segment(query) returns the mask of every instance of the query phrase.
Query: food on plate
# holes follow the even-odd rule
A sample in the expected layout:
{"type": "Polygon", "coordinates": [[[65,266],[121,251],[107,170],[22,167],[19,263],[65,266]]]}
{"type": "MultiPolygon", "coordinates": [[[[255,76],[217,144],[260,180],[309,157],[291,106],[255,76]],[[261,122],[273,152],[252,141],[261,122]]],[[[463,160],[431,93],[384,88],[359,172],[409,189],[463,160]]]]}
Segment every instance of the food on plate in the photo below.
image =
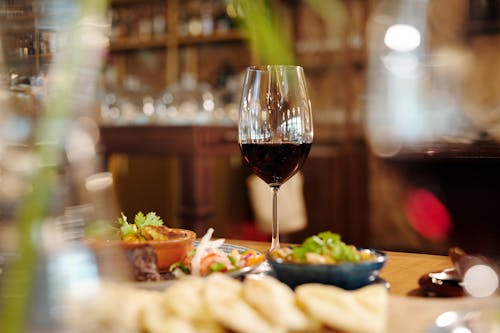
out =
{"type": "Polygon", "coordinates": [[[171,228],[165,225],[163,220],[154,212],[149,212],[145,214],[140,210],[134,217],[133,221],[129,222],[127,216],[122,212],[120,217],[117,219],[118,227],[102,221],[96,221],[88,226],[85,231],[86,238],[90,239],[107,240],[120,240],[134,242],[157,241],[173,240],[187,237],[183,229],[171,228]]]}
{"type": "Polygon", "coordinates": [[[195,232],[186,229],[172,228],[166,226],[161,218],[155,212],[150,212],[146,214],[139,212],[135,215],[133,223],[129,223],[127,217],[122,213],[118,221],[120,227],[106,228],[106,233],[101,232],[97,232],[98,237],[94,237],[96,230],[103,230],[103,228],[92,227],[93,232],[87,232],[87,244],[97,251],[108,249],[111,247],[116,248],[125,252],[136,281],[156,281],[165,277],[159,274],[167,273],[171,265],[176,262],[182,261],[193,248],[196,236],[195,232]]]}
{"type": "Polygon", "coordinates": [[[320,322],[308,316],[298,307],[293,290],[286,285],[280,282],[276,279],[270,276],[258,276],[260,277],[248,276],[243,283],[243,290],[244,298],[267,320],[277,326],[284,327],[289,330],[296,331],[311,331],[320,328],[320,322]]]}
{"type": "Polygon", "coordinates": [[[169,269],[177,276],[181,276],[185,274],[189,274],[195,276],[206,276],[212,273],[217,272],[230,273],[241,269],[259,264],[265,260],[265,255],[258,252],[252,249],[241,251],[234,249],[229,253],[226,252],[221,248],[225,241],[224,239],[211,240],[214,231],[211,227],[201,239],[197,246],[190,252],[184,260],[173,264],[169,269]]]}
{"type": "Polygon", "coordinates": [[[158,293],[154,293],[130,287],[128,284],[121,284],[107,281],[103,281],[98,286],[87,282],[81,293],[70,293],[65,300],[66,301],[63,313],[64,317],[62,323],[68,328],[60,330],[75,333],[86,333],[105,332],[109,333],[128,332],[143,332],[143,314],[152,307],[151,306],[160,302],[162,296],[158,293]]]}
{"type": "Polygon", "coordinates": [[[140,242],[132,241],[118,241],[120,246],[124,249],[128,250],[146,245],[153,247],[157,257],[157,262],[158,268],[161,273],[168,273],[170,266],[174,263],[183,260],[194,247],[194,245],[196,234],[192,231],[184,229],[176,229],[172,228],[170,232],[176,236],[172,238],[164,240],[138,241],[140,242]]]}
{"type": "Polygon", "coordinates": [[[296,288],[295,292],[297,300],[309,315],[328,326],[329,327],[345,332],[381,333],[385,332],[387,311],[388,297],[387,290],[382,285],[378,284],[370,285],[354,291],[347,291],[334,286],[319,284],[304,284],[296,288]]]}
{"type": "Polygon", "coordinates": [[[169,240],[183,237],[183,233],[176,232],[172,229],[165,226],[162,219],[154,212],[150,212],[145,215],[141,212],[139,212],[135,215],[133,223],[129,223],[126,216],[122,213],[120,218],[118,220],[120,226],[119,231],[119,236],[121,240],[130,241],[158,241],[169,240]]]}
{"type": "Polygon", "coordinates": [[[311,284],[300,286],[293,292],[272,277],[266,276],[240,281],[221,273],[215,273],[205,278],[187,276],[175,283],[164,291],[142,290],[131,285],[106,282],[90,297],[81,298],[77,293],[72,294],[72,302],[67,304],[70,311],[66,312],[69,316],[65,321],[67,330],[76,333],[105,332],[135,332],[150,333],[171,332],[188,333],[195,332],[218,333],[276,332],[291,333],[360,332],[385,332],[388,291],[380,285],[371,285],[355,291],[346,291],[335,287],[318,284],[311,284]],[[313,326],[292,325],[288,322],[303,323],[304,319],[312,322],[313,326]],[[254,294],[260,295],[266,299],[261,302],[256,302],[254,294]],[[272,318],[273,314],[281,319],[272,318]]]}
{"type": "Polygon", "coordinates": [[[181,319],[185,322],[190,323],[195,332],[224,332],[223,328],[218,324],[211,314],[202,297],[201,297],[205,283],[203,279],[191,277],[190,276],[180,280],[172,287],[165,290],[162,295],[162,299],[159,305],[163,309],[172,317],[181,319]]]}
{"type": "Polygon", "coordinates": [[[235,332],[248,333],[260,332],[261,333],[282,333],[286,332],[284,327],[278,326],[268,321],[260,315],[258,311],[249,304],[244,298],[242,283],[223,274],[211,274],[207,279],[202,297],[210,312],[215,319],[224,326],[235,332]]]}
{"type": "Polygon", "coordinates": [[[308,238],[299,246],[277,249],[268,254],[268,261],[276,277],[293,289],[302,284],[309,283],[319,283],[337,286],[349,290],[354,290],[376,281],[380,272],[387,260],[387,255],[383,252],[372,249],[360,249],[343,242],[338,234],[326,231],[308,238]]]}
{"type": "Polygon", "coordinates": [[[316,235],[306,238],[301,245],[290,247],[285,247],[277,249],[271,252],[271,258],[282,260],[286,262],[317,264],[330,264],[367,261],[377,259],[370,250],[359,249],[352,245],[348,245],[342,241],[340,235],[329,231],[324,231],[316,235]]]}

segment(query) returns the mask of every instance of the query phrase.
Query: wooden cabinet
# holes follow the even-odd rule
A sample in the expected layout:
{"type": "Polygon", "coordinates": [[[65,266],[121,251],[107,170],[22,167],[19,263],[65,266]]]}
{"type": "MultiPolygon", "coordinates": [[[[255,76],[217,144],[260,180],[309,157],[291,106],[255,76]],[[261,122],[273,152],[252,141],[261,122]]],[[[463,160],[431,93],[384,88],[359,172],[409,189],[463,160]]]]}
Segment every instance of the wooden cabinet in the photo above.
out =
{"type": "Polygon", "coordinates": [[[0,57],[0,68],[2,68],[19,79],[24,79],[23,83],[28,83],[31,76],[37,75],[45,69],[52,59],[53,54],[57,51],[57,25],[52,24],[50,13],[40,1],[36,0],[21,0],[19,1],[5,1],[0,16],[2,23],[1,37],[3,53],[3,57],[0,57]]]}
{"type": "Polygon", "coordinates": [[[215,85],[218,76],[225,67],[231,67],[234,72],[240,71],[250,64],[250,55],[243,36],[235,26],[227,15],[224,0],[201,1],[197,0],[154,0],[150,1],[140,0],[115,0],[111,2],[110,13],[113,22],[108,65],[115,85],[122,86],[129,77],[136,78],[154,94],[162,90],[168,85],[179,81],[183,73],[192,73],[201,81],[215,85]]]}

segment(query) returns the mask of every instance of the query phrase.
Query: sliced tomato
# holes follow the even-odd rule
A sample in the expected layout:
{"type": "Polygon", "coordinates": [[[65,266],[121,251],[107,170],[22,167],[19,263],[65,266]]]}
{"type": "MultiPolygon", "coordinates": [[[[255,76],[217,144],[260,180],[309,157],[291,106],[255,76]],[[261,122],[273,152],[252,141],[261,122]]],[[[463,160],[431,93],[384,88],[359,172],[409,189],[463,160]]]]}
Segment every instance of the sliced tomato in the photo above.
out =
{"type": "Polygon", "coordinates": [[[215,253],[209,253],[201,259],[200,266],[200,275],[203,276],[204,276],[210,273],[210,267],[213,263],[217,261],[217,254],[215,253]]]}

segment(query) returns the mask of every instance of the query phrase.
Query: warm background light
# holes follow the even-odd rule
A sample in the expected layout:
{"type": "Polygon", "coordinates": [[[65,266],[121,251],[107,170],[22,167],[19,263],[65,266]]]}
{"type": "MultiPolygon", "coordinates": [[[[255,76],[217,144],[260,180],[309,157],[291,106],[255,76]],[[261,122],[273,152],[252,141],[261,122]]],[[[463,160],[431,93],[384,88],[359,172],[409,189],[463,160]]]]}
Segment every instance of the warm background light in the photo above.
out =
{"type": "Polygon", "coordinates": [[[402,24],[397,24],[390,26],[387,30],[384,38],[384,42],[386,46],[393,50],[402,52],[406,52],[414,50],[419,46],[421,42],[421,38],[420,33],[416,28],[410,25],[402,24]]]}

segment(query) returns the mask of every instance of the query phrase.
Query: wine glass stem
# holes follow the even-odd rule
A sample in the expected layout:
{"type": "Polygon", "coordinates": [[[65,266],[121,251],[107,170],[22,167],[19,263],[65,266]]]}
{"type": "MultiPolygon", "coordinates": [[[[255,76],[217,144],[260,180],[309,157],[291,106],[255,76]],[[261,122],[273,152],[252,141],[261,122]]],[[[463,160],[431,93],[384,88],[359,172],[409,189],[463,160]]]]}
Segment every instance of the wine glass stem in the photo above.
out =
{"type": "Polygon", "coordinates": [[[273,207],[272,228],[272,234],[271,251],[280,248],[279,234],[278,215],[278,194],[279,186],[271,186],[271,188],[273,195],[273,207]]]}

